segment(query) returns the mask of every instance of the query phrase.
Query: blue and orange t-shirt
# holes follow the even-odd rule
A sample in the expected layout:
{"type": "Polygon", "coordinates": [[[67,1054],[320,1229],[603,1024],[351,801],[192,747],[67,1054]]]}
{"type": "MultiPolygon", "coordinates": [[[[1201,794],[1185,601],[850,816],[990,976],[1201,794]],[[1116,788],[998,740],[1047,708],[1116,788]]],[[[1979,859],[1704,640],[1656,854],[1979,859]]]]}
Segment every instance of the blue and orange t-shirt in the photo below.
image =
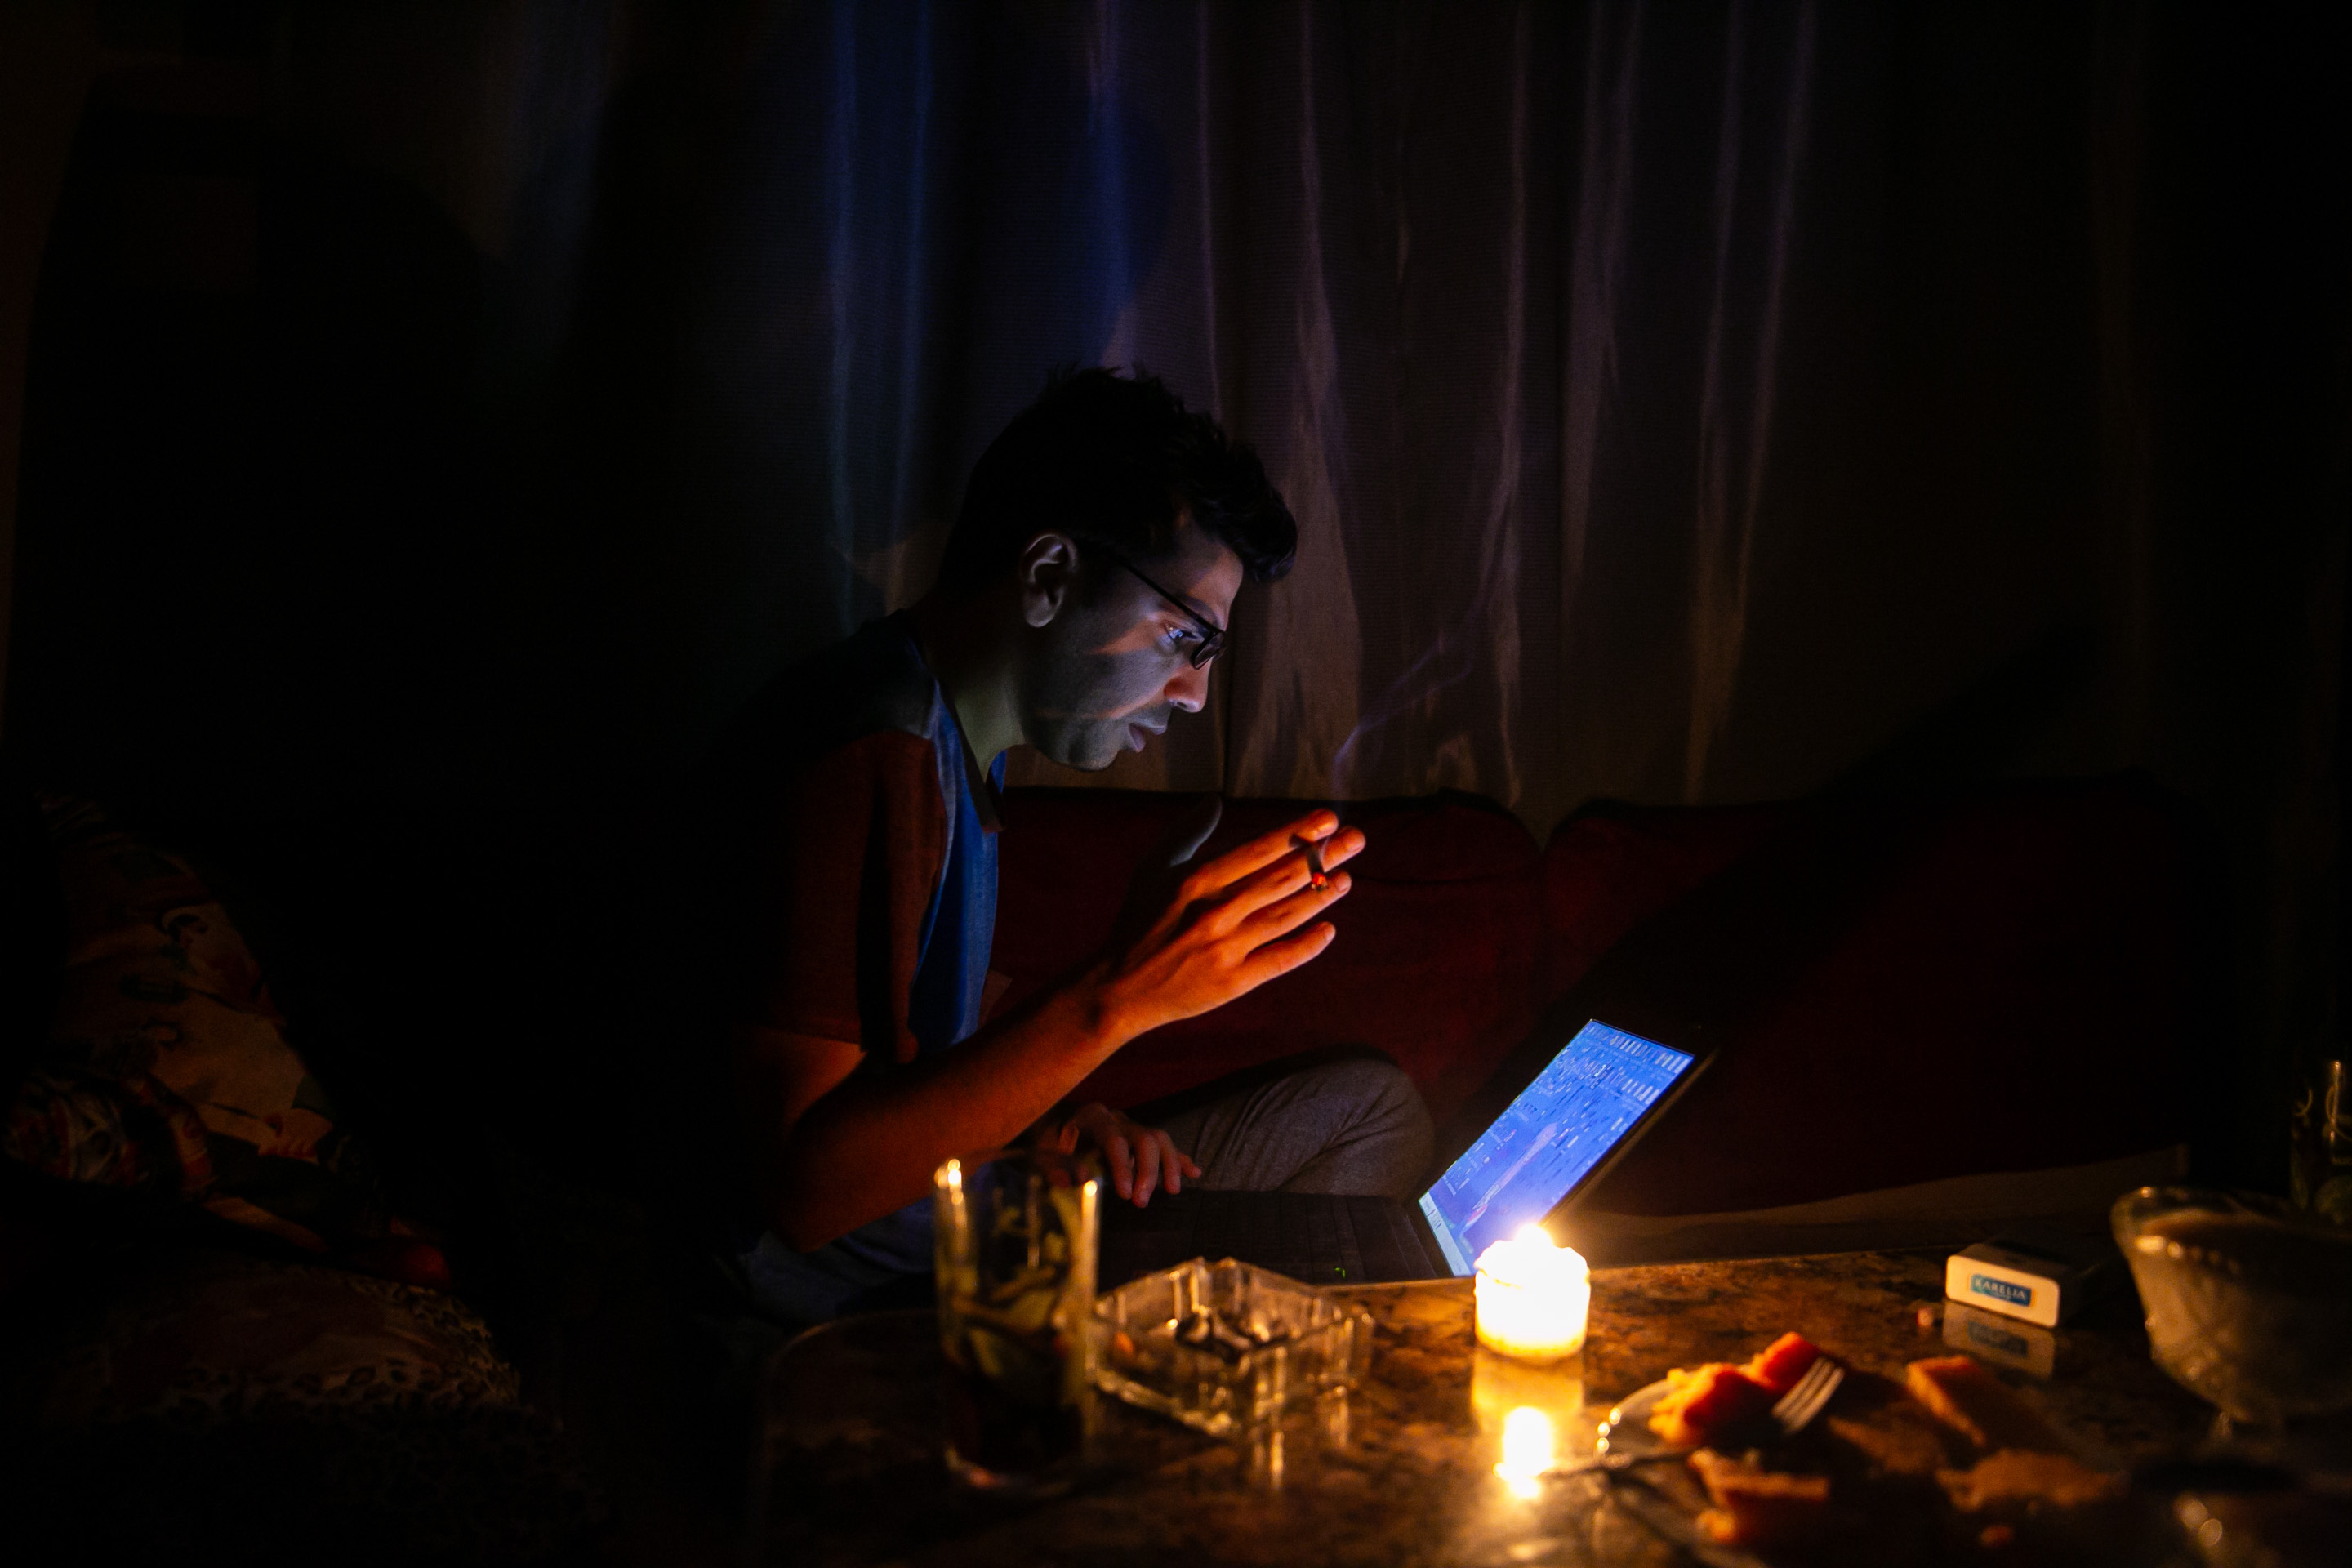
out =
{"type": "MultiPolygon", "coordinates": [[[[778,678],[749,706],[720,745],[719,777],[730,837],[722,960],[727,1007],[738,1019],[780,1030],[856,1042],[866,1051],[860,1071],[885,1072],[966,1038],[981,1023],[995,914],[998,873],[995,801],[1003,759],[983,776],[902,615],[873,622],[778,678]]],[[[885,1217],[812,1254],[790,1254],[767,1237],[746,1261],[762,1295],[782,1294],[777,1310],[805,1318],[835,1295],[855,1296],[879,1272],[919,1273],[930,1267],[929,1202],[885,1217]]]]}

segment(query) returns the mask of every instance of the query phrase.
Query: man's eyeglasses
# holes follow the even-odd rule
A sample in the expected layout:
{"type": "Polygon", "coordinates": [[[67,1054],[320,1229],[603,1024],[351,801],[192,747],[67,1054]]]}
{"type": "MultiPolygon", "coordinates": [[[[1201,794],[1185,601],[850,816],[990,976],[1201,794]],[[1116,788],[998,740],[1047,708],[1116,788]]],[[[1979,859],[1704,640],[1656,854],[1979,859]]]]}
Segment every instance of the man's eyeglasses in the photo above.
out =
{"type": "Polygon", "coordinates": [[[1227,631],[1196,613],[1184,599],[1151,579],[1118,552],[1097,542],[1087,541],[1101,553],[1133,575],[1165,600],[1189,621],[1199,635],[1200,644],[1189,655],[1191,664],[1195,668],[1206,667],[1221,651],[1227,631]]]}

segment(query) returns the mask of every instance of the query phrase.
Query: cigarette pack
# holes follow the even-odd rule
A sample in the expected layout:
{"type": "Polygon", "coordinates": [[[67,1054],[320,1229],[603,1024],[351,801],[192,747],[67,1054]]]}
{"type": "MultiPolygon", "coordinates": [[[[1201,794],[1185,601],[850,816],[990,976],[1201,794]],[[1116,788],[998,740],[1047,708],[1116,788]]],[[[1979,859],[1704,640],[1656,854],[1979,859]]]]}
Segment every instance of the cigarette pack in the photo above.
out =
{"type": "Polygon", "coordinates": [[[2038,1236],[2029,1237],[2005,1237],[1968,1247],[1948,1258],[1946,1289],[1948,1300],[2044,1327],[2052,1327],[2072,1317],[2112,1272],[2113,1247],[2038,1236]]]}

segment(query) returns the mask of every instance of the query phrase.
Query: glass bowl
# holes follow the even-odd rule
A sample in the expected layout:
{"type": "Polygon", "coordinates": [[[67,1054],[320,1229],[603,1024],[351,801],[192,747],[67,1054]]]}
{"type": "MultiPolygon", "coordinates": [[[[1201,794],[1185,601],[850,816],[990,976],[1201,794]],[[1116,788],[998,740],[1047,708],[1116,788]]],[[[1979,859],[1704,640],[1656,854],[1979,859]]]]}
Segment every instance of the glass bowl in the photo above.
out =
{"type": "Polygon", "coordinates": [[[2154,1358],[2168,1375],[2238,1420],[2268,1425],[2352,1408],[2352,1233],[2299,1218],[2274,1201],[2251,1195],[2176,1187],[2147,1187],[2123,1196],[2110,1211],[2113,1233],[2131,1268],[2145,1310],[2154,1358]]]}
{"type": "Polygon", "coordinates": [[[1213,1264],[1197,1258],[1131,1282],[1097,1299],[1094,1319],[1096,1382],[1107,1392],[1221,1438],[1245,1434],[1275,1419],[1292,1401],[1358,1384],[1369,1367],[1373,1327],[1370,1313],[1293,1279],[1228,1258],[1213,1264]]]}

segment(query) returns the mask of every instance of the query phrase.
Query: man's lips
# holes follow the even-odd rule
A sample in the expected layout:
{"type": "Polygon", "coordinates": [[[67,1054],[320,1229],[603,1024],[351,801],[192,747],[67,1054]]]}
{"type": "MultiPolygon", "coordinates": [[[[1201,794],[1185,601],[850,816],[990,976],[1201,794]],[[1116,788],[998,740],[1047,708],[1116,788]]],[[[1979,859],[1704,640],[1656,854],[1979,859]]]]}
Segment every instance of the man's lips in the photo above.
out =
{"type": "Polygon", "coordinates": [[[1164,725],[1155,726],[1131,722],[1129,726],[1129,748],[1139,752],[1144,750],[1149,737],[1164,732],[1164,725]]]}

